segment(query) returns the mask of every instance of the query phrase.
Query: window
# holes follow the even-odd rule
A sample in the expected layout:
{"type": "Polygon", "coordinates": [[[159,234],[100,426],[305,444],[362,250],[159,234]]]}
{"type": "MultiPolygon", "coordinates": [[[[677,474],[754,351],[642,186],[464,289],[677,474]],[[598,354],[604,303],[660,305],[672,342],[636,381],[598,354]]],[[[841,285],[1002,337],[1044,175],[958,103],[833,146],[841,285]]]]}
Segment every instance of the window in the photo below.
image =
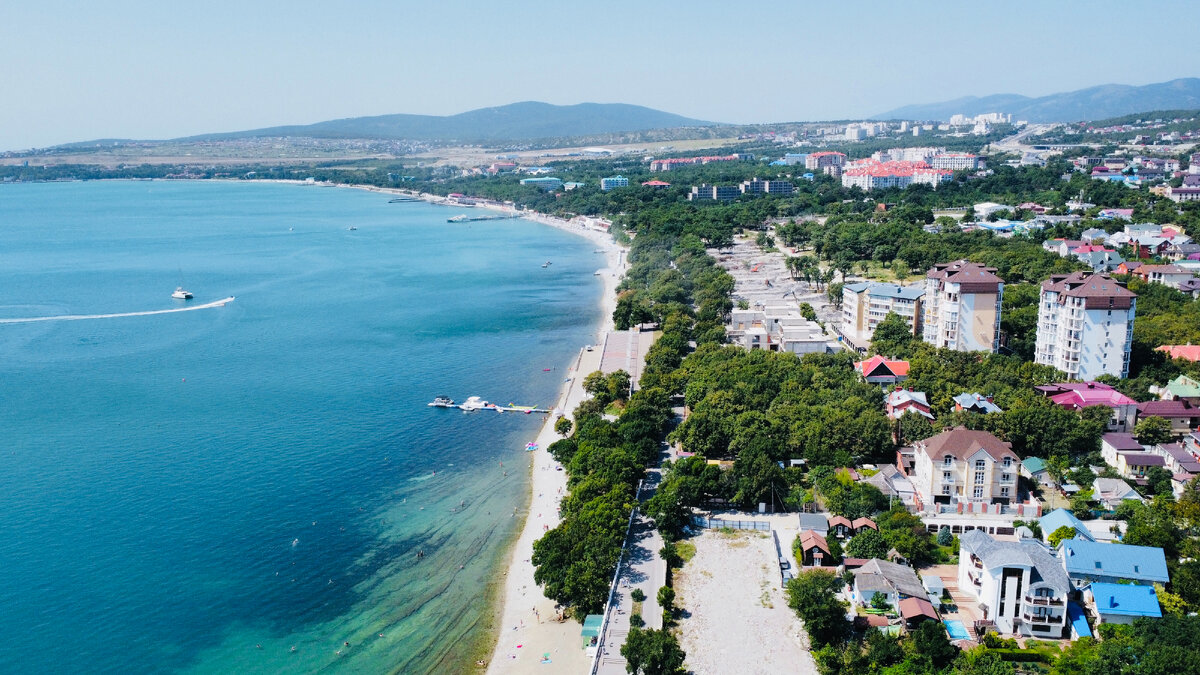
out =
{"type": "Polygon", "coordinates": [[[982,470],[986,468],[986,464],[985,460],[980,459],[975,461],[975,467],[977,471],[982,470]]]}
{"type": "Polygon", "coordinates": [[[949,466],[953,464],[953,456],[947,454],[944,458],[944,465],[949,466]]]}
{"type": "Polygon", "coordinates": [[[1011,482],[1012,478],[1011,474],[1006,473],[1001,475],[1001,482],[1011,482]]]}
{"type": "Polygon", "coordinates": [[[980,485],[984,484],[984,480],[985,476],[984,472],[978,470],[974,475],[974,485],[980,485]]]}
{"type": "Polygon", "coordinates": [[[1010,468],[1012,464],[1012,458],[1010,457],[1005,457],[1003,461],[1003,467],[1006,469],[1010,468]]]}
{"type": "Polygon", "coordinates": [[[983,496],[983,487],[979,486],[975,486],[973,493],[973,498],[977,499],[981,499],[983,496]]]}
{"type": "Polygon", "coordinates": [[[944,471],[943,474],[943,480],[949,481],[952,477],[952,473],[949,471],[944,471]]]}
{"type": "Polygon", "coordinates": [[[951,495],[951,486],[947,485],[944,485],[942,489],[942,494],[947,496],[951,495]]]}
{"type": "Polygon", "coordinates": [[[1003,497],[1008,497],[1009,495],[1010,488],[1008,487],[1002,487],[1000,490],[1000,496],[1003,497]]]}

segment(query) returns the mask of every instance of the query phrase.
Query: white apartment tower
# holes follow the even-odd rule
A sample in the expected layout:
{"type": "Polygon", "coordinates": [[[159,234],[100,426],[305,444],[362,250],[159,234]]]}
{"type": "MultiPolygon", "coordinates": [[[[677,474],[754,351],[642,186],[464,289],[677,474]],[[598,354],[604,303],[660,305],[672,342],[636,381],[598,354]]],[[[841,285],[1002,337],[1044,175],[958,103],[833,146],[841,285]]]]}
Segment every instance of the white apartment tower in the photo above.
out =
{"type": "Polygon", "coordinates": [[[1092,380],[1103,374],[1127,378],[1137,296],[1108,275],[1086,272],[1075,272],[1069,275],[1053,275],[1042,284],[1039,307],[1035,361],[1061,369],[1071,380],[1092,380]]]}
{"type": "Polygon", "coordinates": [[[995,274],[996,269],[964,260],[936,264],[925,277],[923,341],[935,346],[960,351],[996,351],[999,345],[999,334],[1004,281],[995,274]]]}

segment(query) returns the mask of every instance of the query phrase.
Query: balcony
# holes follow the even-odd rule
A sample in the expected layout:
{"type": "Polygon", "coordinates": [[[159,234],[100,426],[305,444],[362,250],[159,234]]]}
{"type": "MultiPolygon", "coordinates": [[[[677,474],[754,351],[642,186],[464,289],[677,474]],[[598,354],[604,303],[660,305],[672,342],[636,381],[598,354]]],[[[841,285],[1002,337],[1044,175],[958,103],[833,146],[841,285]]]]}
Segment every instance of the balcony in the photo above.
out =
{"type": "Polygon", "coordinates": [[[1062,615],[1041,615],[1022,613],[1022,619],[1030,623],[1045,624],[1057,624],[1062,623],[1062,615]]]}
{"type": "Polygon", "coordinates": [[[1024,601],[1026,604],[1042,606],[1062,606],[1064,603],[1064,599],[1051,597],[1024,595],[1024,601]]]}

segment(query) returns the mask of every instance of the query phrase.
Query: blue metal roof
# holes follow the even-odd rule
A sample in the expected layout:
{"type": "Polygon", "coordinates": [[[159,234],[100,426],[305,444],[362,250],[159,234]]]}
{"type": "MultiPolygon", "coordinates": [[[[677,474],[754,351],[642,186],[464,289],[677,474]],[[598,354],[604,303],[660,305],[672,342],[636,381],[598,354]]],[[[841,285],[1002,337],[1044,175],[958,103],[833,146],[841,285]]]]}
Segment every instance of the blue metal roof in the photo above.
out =
{"type": "Polygon", "coordinates": [[[1161,612],[1155,590],[1152,586],[1099,583],[1092,583],[1091,588],[1097,612],[1101,614],[1142,617],[1161,617],[1161,612]]]}
{"type": "Polygon", "coordinates": [[[1069,575],[1089,577],[1105,576],[1140,581],[1165,583],[1170,581],[1162,548],[1116,544],[1106,544],[1078,539],[1062,541],[1060,555],[1065,562],[1065,567],[1069,575]]]}
{"type": "Polygon", "coordinates": [[[1073,631],[1078,638],[1087,637],[1092,637],[1092,633],[1088,624],[1085,616],[1081,607],[1073,602],[1068,602],[1067,608],[1068,618],[1071,624],[1073,631]]]}
{"type": "Polygon", "coordinates": [[[1039,520],[1044,535],[1047,536],[1062,526],[1069,526],[1073,528],[1077,531],[1078,535],[1089,541],[1094,541],[1094,537],[1090,533],[1085,524],[1076,517],[1068,510],[1064,508],[1060,508],[1052,512],[1043,516],[1039,520]]]}
{"type": "Polygon", "coordinates": [[[903,286],[887,283],[871,283],[868,291],[868,295],[876,297],[898,298],[914,300],[924,295],[924,288],[918,285],[908,286],[903,286]]]}
{"type": "Polygon", "coordinates": [[[1046,469],[1046,463],[1043,459],[1035,457],[1028,457],[1022,461],[1023,467],[1032,474],[1040,472],[1046,469]]]}

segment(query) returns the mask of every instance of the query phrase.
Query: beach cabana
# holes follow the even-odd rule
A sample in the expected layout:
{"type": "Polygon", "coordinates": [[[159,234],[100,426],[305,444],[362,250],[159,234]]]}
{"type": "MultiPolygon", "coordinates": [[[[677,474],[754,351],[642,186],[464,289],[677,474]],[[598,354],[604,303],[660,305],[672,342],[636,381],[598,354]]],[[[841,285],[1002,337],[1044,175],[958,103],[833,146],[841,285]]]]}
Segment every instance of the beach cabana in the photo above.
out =
{"type": "Polygon", "coordinates": [[[582,648],[598,647],[600,632],[603,622],[603,615],[586,615],[581,632],[582,648]]]}

